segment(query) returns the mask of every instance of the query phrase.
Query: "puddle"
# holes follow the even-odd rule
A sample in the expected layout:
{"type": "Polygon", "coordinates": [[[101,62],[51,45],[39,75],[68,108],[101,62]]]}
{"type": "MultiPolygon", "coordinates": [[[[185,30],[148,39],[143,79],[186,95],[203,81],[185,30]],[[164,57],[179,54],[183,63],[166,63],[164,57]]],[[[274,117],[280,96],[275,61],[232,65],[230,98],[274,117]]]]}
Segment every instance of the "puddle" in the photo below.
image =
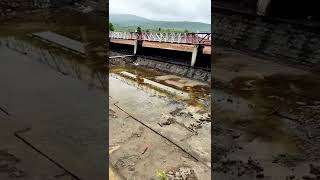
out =
{"type": "Polygon", "coordinates": [[[127,72],[124,71],[119,73],[121,74],[128,77],[132,78],[138,81],[141,83],[152,86],[153,88],[160,89],[160,91],[163,91],[173,95],[175,95],[181,98],[186,99],[190,98],[189,94],[185,92],[181,91],[178,90],[164,85],[150,80],[145,78],[137,79],[139,78],[135,75],[128,72],[127,72]]]}
{"type": "Polygon", "coordinates": [[[176,78],[170,81],[177,82],[182,79],[187,87],[180,88],[174,84],[168,84],[161,79],[166,78],[170,78],[174,75],[167,75],[160,71],[154,70],[155,69],[150,70],[143,67],[135,66],[131,66],[119,66],[110,68],[110,72],[113,73],[118,74],[122,76],[121,72],[128,72],[124,74],[132,74],[126,77],[130,79],[136,78],[138,82],[144,85],[162,92],[165,93],[165,96],[170,96],[174,95],[177,99],[183,100],[191,106],[200,108],[205,108],[209,110],[211,106],[211,100],[210,89],[208,84],[184,78],[178,76],[174,76],[176,78]],[[188,85],[193,84],[190,86],[188,85]]]}

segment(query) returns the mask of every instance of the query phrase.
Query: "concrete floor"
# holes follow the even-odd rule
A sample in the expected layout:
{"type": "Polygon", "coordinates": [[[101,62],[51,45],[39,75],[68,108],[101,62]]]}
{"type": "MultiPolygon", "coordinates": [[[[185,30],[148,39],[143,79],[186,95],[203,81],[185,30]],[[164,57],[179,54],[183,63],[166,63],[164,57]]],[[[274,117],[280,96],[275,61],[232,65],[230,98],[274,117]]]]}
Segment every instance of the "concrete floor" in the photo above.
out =
{"type": "MultiPolygon", "coordinates": [[[[161,89],[151,86],[138,80],[144,77],[144,82],[152,81],[156,82],[156,79],[165,79],[169,76],[164,76],[159,72],[151,73],[142,68],[112,67],[109,79],[109,141],[111,147],[119,147],[115,151],[110,154],[110,164],[118,175],[125,179],[157,179],[157,173],[163,171],[170,177],[174,177],[174,174],[186,176],[192,179],[210,179],[211,175],[210,169],[211,163],[211,129],[210,116],[210,105],[204,105],[201,100],[194,100],[201,97],[195,96],[190,96],[189,99],[182,99],[175,94],[168,94],[165,88],[161,89]],[[137,79],[133,79],[125,75],[124,71],[129,71],[137,76],[137,79]],[[190,104],[190,99],[199,103],[190,104]]],[[[201,98],[209,100],[209,96],[201,98]]],[[[188,91],[190,95],[196,92],[188,91]]],[[[181,90],[173,85],[172,87],[181,90]]]]}

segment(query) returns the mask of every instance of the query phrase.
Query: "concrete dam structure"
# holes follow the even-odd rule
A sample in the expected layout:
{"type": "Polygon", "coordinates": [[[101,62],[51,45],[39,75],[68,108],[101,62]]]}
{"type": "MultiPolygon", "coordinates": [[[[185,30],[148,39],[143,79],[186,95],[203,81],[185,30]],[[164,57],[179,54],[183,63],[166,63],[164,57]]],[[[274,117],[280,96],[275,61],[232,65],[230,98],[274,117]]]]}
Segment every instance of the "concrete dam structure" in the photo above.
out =
{"type": "Polygon", "coordinates": [[[308,67],[319,72],[320,60],[320,55],[318,49],[320,45],[319,16],[315,9],[316,5],[310,2],[305,4],[288,1],[283,1],[279,2],[274,0],[244,0],[240,1],[226,0],[218,0],[213,2],[212,8],[213,30],[213,35],[215,43],[228,46],[242,51],[246,51],[264,56],[271,57],[276,61],[280,61],[286,63],[300,65],[308,67]]]}

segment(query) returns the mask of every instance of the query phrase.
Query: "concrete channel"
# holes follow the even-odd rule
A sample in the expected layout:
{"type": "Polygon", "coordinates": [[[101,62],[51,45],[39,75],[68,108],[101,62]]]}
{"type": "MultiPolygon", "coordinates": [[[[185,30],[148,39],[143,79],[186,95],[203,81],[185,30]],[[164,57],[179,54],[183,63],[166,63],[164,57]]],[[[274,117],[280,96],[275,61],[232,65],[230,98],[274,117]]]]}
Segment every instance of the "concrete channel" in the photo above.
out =
{"type": "Polygon", "coordinates": [[[33,12],[17,14],[14,21],[4,18],[0,19],[7,26],[1,26],[0,37],[0,82],[1,86],[0,95],[0,119],[1,123],[0,156],[1,167],[0,174],[0,179],[84,179],[104,179],[107,173],[107,161],[100,157],[106,157],[107,151],[107,123],[106,100],[108,85],[107,69],[104,65],[106,57],[105,49],[104,32],[98,30],[99,22],[93,22],[89,15],[84,15],[76,8],[62,8],[49,10],[38,10],[33,12]],[[75,49],[71,51],[69,46],[64,41],[74,40],[72,45],[89,43],[96,42],[89,47],[85,46],[86,54],[75,49]],[[83,42],[83,38],[75,36],[81,31],[86,33],[88,40],[83,42]],[[29,35],[41,32],[46,33],[39,33],[46,42],[29,35]],[[67,23],[69,32],[64,27],[67,23]],[[82,21],[73,21],[80,18],[82,21]],[[66,18],[65,14],[70,14],[66,18]]]}
{"type": "Polygon", "coordinates": [[[118,147],[110,155],[110,165],[115,173],[125,179],[160,179],[157,174],[161,173],[169,179],[211,179],[211,97],[210,93],[211,74],[209,69],[210,59],[208,54],[197,60],[199,64],[190,65],[193,46],[189,46],[176,44],[143,42],[137,51],[135,44],[125,40],[121,41],[111,39],[110,47],[109,70],[109,120],[110,130],[109,134],[111,147],[118,147]]]}
{"type": "Polygon", "coordinates": [[[190,179],[210,179],[211,175],[211,121],[210,84],[206,81],[201,81],[153,68],[136,63],[132,61],[131,57],[120,57],[119,53],[115,53],[120,58],[110,58],[111,63],[109,79],[109,104],[110,146],[118,149],[110,154],[110,165],[118,175],[126,179],[143,179],[158,178],[157,173],[164,171],[169,179],[179,178],[190,179]]]}

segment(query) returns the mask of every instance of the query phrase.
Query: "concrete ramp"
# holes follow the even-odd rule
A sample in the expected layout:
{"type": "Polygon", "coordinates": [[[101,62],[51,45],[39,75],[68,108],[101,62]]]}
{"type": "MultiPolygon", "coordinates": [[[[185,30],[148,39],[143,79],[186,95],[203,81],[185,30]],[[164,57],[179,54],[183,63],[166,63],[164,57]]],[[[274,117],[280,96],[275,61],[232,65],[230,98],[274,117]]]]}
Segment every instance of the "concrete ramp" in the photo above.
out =
{"type": "Polygon", "coordinates": [[[71,50],[76,51],[81,53],[85,53],[85,44],[75,40],[69,38],[58,34],[50,31],[44,31],[46,32],[41,32],[33,33],[32,35],[41,39],[44,40],[51,42],[68,49],[71,50]]]}

